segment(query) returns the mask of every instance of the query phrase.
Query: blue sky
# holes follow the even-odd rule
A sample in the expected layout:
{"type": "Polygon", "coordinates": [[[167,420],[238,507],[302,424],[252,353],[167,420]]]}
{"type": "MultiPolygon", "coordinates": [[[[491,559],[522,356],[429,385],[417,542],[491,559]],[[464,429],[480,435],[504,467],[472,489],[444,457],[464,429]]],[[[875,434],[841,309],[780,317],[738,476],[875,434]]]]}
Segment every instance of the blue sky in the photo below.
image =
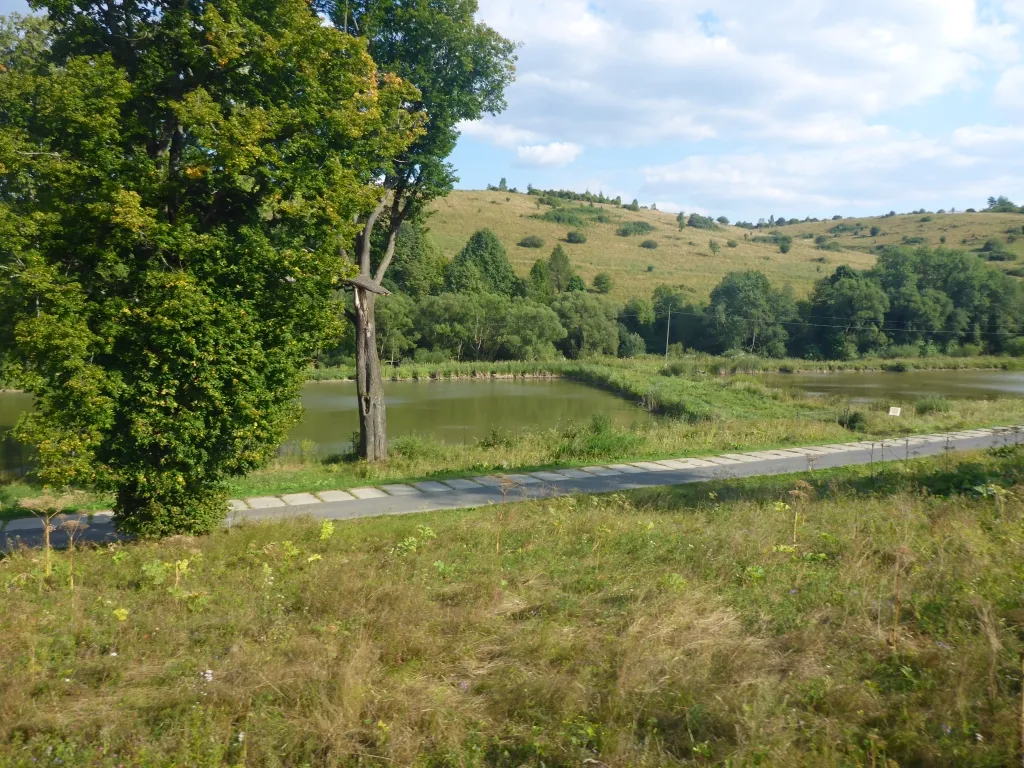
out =
{"type": "MultiPolygon", "coordinates": [[[[864,215],[898,210],[981,207],[989,195],[1005,194],[1024,204],[1024,0],[698,0],[480,0],[479,18],[520,44],[517,82],[508,90],[506,112],[466,126],[453,158],[464,188],[476,189],[506,177],[510,185],[588,189],[659,207],[737,217],[864,215]]],[[[28,10],[21,0],[0,0],[0,13],[28,10]]]]}

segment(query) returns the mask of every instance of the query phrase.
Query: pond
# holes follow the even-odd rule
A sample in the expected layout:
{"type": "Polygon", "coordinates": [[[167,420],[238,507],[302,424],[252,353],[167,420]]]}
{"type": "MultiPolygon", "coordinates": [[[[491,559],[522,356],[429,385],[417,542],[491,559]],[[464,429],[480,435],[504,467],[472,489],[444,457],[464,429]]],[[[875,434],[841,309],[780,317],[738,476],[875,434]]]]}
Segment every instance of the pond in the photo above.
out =
{"type": "MultiPolygon", "coordinates": [[[[389,437],[394,438],[414,433],[434,437],[449,443],[470,443],[487,435],[494,429],[520,430],[529,427],[561,427],[571,422],[584,423],[597,413],[607,413],[614,423],[625,426],[652,417],[636,405],[610,393],[574,382],[559,380],[486,379],[445,381],[389,382],[385,384],[389,437]]],[[[300,452],[304,442],[319,457],[342,453],[350,447],[351,435],[359,428],[354,382],[313,382],[304,387],[302,398],[305,414],[302,422],[293,429],[281,452],[287,455],[300,452]]],[[[28,458],[26,449],[6,434],[22,412],[31,406],[31,395],[0,392],[0,474],[22,473],[28,458]]]]}
{"type": "Polygon", "coordinates": [[[882,371],[796,374],[766,373],[760,375],[761,380],[769,387],[797,389],[807,394],[843,396],[856,401],[890,400],[896,402],[910,401],[928,395],[940,395],[952,398],[969,399],[986,399],[1024,396],[1024,372],[993,370],[961,370],[957,371],[926,371],[886,372],[882,371]]]}

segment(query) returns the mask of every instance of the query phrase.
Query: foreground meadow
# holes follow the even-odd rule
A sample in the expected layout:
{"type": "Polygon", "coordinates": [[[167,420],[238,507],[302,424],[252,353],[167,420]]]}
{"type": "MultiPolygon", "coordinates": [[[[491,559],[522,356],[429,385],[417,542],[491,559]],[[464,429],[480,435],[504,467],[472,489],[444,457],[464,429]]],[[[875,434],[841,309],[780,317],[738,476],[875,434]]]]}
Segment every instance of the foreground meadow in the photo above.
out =
{"type": "Polygon", "coordinates": [[[998,766],[1015,762],[1020,736],[1024,456],[1015,448],[988,454],[777,478],[337,524],[308,521],[245,526],[211,536],[56,553],[49,578],[40,551],[18,551],[0,561],[0,765],[118,766],[544,765],[998,766]]]}

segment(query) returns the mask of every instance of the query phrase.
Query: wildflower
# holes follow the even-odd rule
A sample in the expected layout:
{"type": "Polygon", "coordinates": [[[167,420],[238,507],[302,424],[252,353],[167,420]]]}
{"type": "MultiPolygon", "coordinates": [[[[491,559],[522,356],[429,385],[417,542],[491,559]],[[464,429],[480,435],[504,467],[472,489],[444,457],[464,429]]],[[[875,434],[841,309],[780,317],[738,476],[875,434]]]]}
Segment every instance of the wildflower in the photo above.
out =
{"type": "Polygon", "coordinates": [[[942,723],[942,728],[943,732],[947,735],[951,734],[952,730],[952,729],[949,725],[944,723],[943,725],[942,723]]]}
{"type": "Polygon", "coordinates": [[[117,657],[118,655],[119,654],[115,651],[111,651],[109,654],[110,657],[117,657]]]}
{"type": "Polygon", "coordinates": [[[975,735],[974,733],[976,741],[980,743],[984,741],[984,737],[979,733],[976,732],[975,735]]]}
{"type": "Polygon", "coordinates": [[[240,743],[244,742],[245,737],[245,733],[243,732],[239,732],[237,736],[237,741],[240,743]]]}
{"type": "Polygon", "coordinates": [[[334,523],[329,520],[324,520],[321,524],[319,538],[320,541],[325,541],[331,538],[334,532],[334,523]]]}
{"type": "Polygon", "coordinates": [[[322,556],[320,554],[316,553],[307,558],[307,562],[313,562],[317,561],[322,560],[322,556]]]}
{"type": "Polygon", "coordinates": [[[112,612],[118,621],[122,622],[126,621],[129,615],[129,611],[123,607],[119,607],[112,612]]]}
{"type": "Polygon", "coordinates": [[[201,673],[204,681],[208,683],[213,681],[213,674],[212,670],[208,669],[204,671],[206,672],[201,673]]]}

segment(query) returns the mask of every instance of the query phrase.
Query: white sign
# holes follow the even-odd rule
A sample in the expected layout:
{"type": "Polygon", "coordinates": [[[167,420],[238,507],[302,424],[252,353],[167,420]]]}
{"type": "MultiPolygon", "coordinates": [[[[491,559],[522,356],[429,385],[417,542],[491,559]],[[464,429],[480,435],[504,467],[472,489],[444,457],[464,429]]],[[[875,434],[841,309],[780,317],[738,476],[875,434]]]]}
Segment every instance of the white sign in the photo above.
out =
{"type": "Polygon", "coordinates": [[[889,412],[889,417],[900,417],[902,411],[901,407],[890,407],[889,412]]]}

